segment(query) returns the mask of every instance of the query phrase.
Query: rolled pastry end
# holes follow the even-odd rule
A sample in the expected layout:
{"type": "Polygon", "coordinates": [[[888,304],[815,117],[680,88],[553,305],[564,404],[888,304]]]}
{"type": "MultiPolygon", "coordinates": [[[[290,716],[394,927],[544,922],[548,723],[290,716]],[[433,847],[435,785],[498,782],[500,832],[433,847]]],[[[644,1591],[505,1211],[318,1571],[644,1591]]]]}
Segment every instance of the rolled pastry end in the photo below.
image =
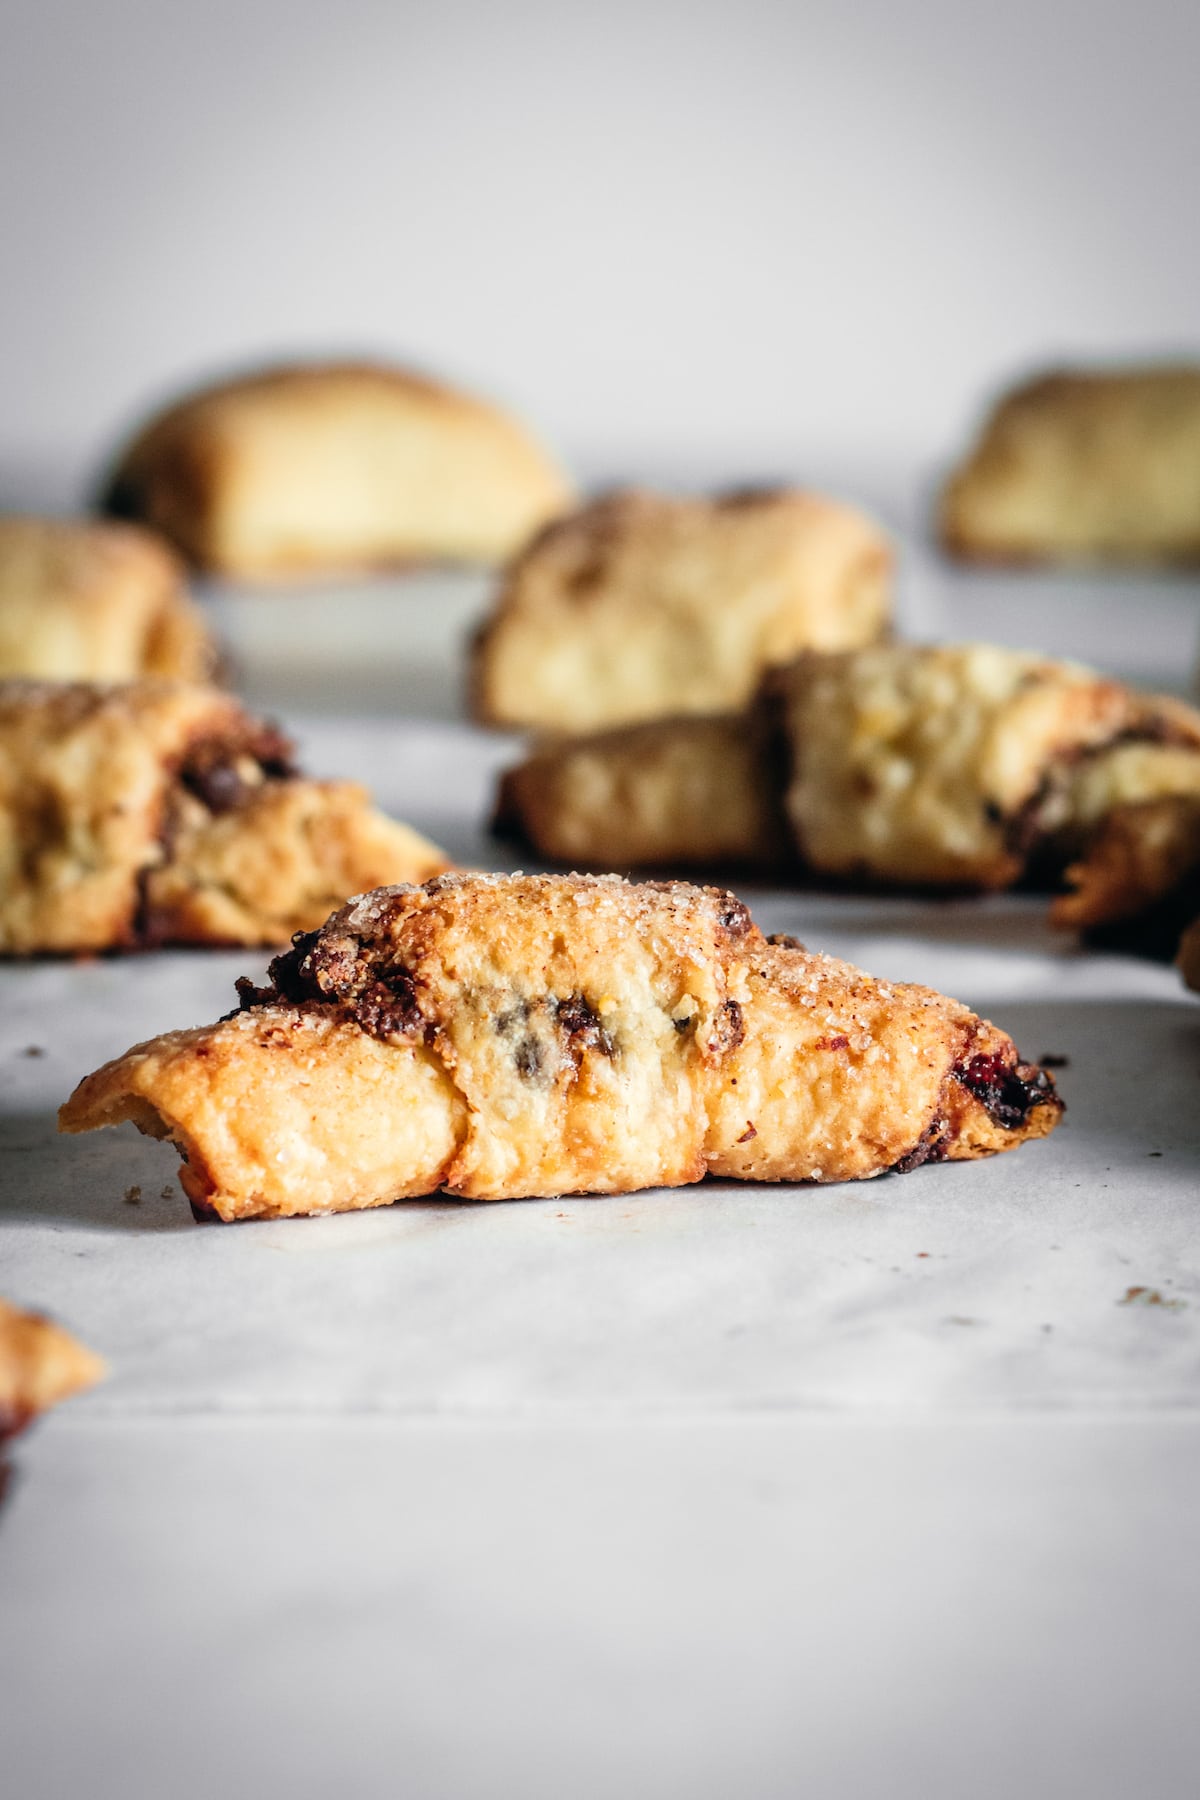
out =
{"type": "Polygon", "coordinates": [[[99,1382],[107,1372],[105,1362],[58,1324],[40,1313],[25,1311],[0,1298],[0,1442],[24,1429],[38,1414],[99,1382]]]}
{"type": "Polygon", "coordinates": [[[172,1141],[182,1154],[181,1183],[196,1212],[229,1220],[357,1210],[433,1192],[442,1184],[463,1132],[463,1107],[439,1062],[419,1045],[387,1045],[320,1006],[303,1010],[267,1006],[234,1015],[214,1025],[168,1034],[135,1047],[86,1078],[59,1112],[60,1130],[74,1134],[131,1120],[144,1134],[172,1141]]]}

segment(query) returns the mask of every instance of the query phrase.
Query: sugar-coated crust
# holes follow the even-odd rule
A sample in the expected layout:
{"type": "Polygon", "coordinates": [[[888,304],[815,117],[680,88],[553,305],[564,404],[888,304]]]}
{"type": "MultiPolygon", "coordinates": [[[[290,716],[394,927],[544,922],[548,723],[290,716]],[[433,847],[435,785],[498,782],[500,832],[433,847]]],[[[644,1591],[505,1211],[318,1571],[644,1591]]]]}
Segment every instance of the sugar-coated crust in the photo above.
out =
{"type": "Polygon", "coordinates": [[[98,1382],[106,1372],[103,1361],[57,1324],[42,1314],[23,1310],[0,1297],[0,1442],[24,1428],[38,1414],[98,1382]]]}
{"type": "Polygon", "coordinates": [[[940,533],[945,546],[960,557],[990,561],[1195,563],[1200,561],[1200,366],[1179,365],[1121,370],[1062,372],[1041,376],[1002,397],[985,424],[977,444],[946,485],[940,504],[940,533]]]}
{"type": "Polygon", "coordinates": [[[622,869],[660,865],[716,867],[729,864],[767,868],[786,861],[790,848],[770,727],[758,712],[749,712],[664,720],[543,743],[502,776],[496,808],[496,828],[519,834],[545,858],[576,867],[622,869]]]}
{"type": "Polygon", "coordinates": [[[193,392],[151,420],[120,456],[103,497],[106,509],[156,526],[196,567],[255,581],[434,560],[499,562],[572,502],[572,489],[561,471],[513,418],[478,399],[393,366],[363,362],[292,365],[266,370],[193,392]]]}
{"type": "Polygon", "coordinates": [[[126,1120],[175,1142],[185,1154],[184,1186],[196,1206],[228,1219],[354,1209],[440,1188],[469,1198],[494,1199],[678,1185],[712,1174],[762,1180],[837,1181],[1007,1149],[1052,1130],[1062,1110],[1049,1075],[1021,1061],[1005,1034],[930,989],[878,982],[849,966],[764,937],[731,893],[679,883],[632,885],[614,876],[450,876],[358,897],[272,965],[270,990],[242,986],[244,1011],[214,1026],[168,1034],[137,1047],[85,1079],[60,1114],[61,1129],[75,1133],[126,1120]]]}
{"type": "Polygon", "coordinates": [[[366,793],[352,784],[305,783],[291,772],[290,747],[274,728],[250,718],[231,697],[211,689],[172,682],[46,684],[0,681],[0,954],[109,950],[163,942],[278,943],[327,916],[330,905],[385,878],[423,878],[447,863],[434,846],[371,811],[366,793]]]}
{"type": "Polygon", "coordinates": [[[188,598],[182,567],[164,541],[138,526],[113,522],[0,516],[0,677],[22,676],[53,680],[124,680],[149,675],[204,682],[216,666],[215,647],[200,611],[188,598]]]}
{"type": "Polygon", "coordinates": [[[670,715],[717,712],[743,706],[764,672],[806,649],[833,651],[875,641],[890,621],[892,551],[881,529],[856,509],[816,495],[786,490],[686,500],[630,489],[593,502],[544,531],[510,567],[493,611],[474,647],[471,675],[472,711],[484,722],[577,733],[670,715]]]}
{"type": "MultiPolygon", "coordinates": [[[[779,679],[794,769],[786,804],[801,855],[811,867],[829,874],[902,884],[991,888],[1006,887],[1023,872],[1032,843],[1048,831],[1076,826],[1072,797],[1088,755],[1109,754],[1135,736],[1195,732],[1200,720],[1176,702],[1150,700],[1085,668],[991,645],[969,644],[949,647],[883,646],[834,657],[803,659],[779,679]]],[[[1129,786],[1137,787],[1137,773],[1122,767],[1129,786]]],[[[1200,767],[1192,748],[1188,768],[1200,767]]],[[[1114,772],[1109,787],[1122,787],[1114,772]]]]}

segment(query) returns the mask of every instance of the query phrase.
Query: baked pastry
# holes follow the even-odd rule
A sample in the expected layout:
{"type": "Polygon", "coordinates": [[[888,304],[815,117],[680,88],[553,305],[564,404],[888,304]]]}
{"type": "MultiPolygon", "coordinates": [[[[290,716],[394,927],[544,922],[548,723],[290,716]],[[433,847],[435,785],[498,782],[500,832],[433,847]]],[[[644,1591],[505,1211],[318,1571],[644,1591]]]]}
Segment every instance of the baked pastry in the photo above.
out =
{"type": "Polygon", "coordinates": [[[925,988],[881,982],[785,939],[766,940],[731,893],[674,883],[632,886],[617,877],[456,875],[361,896],[271,964],[269,989],[239,983],[243,1010],[212,1026],[169,1033],[138,1046],[84,1080],[59,1114],[61,1130],[75,1133],[127,1120],[183,1150],[182,1183],[194,1206],[226,1219],[353,1210],[442,1189],[477,1200],[680,1185],[711,1175],[769,1181],[838,1181],[1001,1151],[1051,1131],[1062,1111],[1049,1074],[1020,1060],[1010,1039],[964,1007],[925,988]]]}
{"type": "Polygon", "coordinates": [[[1069,890],[1055,899],[1050,911],[1056,924],[1090,930],[1138,921],[1143,937],[1150,931],[1171,954],[1183,929],[1200,910],[1200,792],[1169,795],[1115,808],[1101,823],[1080,858],[1065,871],[1069,890]]]}
{"type": "Polygon", "coordinates": [[[40,1413],[98,1382],[106,1372],[104,1362],[57,1324],[40,1314],[22,1310],[0,1297],[0,1442],[20,1431],[40,1413]]]}
{"type": "Polygon", "coordinates": [[[748,702],[765,670],[788,661],[804,649],[831,651],[873,642],[887,629],[890,620],[892,553],[884,534],[863,513],[823,497],[790,491],[740,493],[712,499],[680,499],[628,490],[601,499],[550,527],[531,543],[508,571],[496,603],[474,646],[471,685],[473,713],[484,722],[574,733],[665,716],[735,710],[748,702]]]}
{"type": "Polygon", "coordinates": [[[105,510],[155,526],[198,568],[253,581],[439,561],[500,562],[572,501],[572,490],[561,472],[515,420],[480,400],[396,367],[362,362],[276,367],[193,392],[151,420],[120,455],[101,500],[105,510]]]}
{"type": "Polygon", "coordinates": [[[149,532],[128,524],[12,516],[0,517],[0,677],[16,675],[58,680],[124,680],[150,674],[204,682],[217,666],[214,645],[199,609],[189,600],[180,565],[166,544],[149,532]]]}
{"type": "Polygon", "coordinates": [[[772,677],[758,707],[737,720],[675,721],[544,746],[504,778],[500,813],[550,859],[625,866],[700,859],[708,849],[731,857],[790,838],[791,853],[810,873],[889,886],[964,889],[1004,888],[1029,874],[1053,883],[1116,809],[1168,795],[1200,795],[1200,714],[1175,700],[1142,695],[1079,666],[988,645],[933,647],[885,645],[837,655],[805,657],[772,677]],[[787,826],[772,822],[786,805],[787,826]],[[772,718],[782,747],[771,743],[772,718]]]}
{"type": "Polygon", "coordinates": [[[1200,792],[1200,715],[1177,700],[1140,694],[1081,666],[981,643],[946,647],[888,646],[839,657],[801,659],[781,682],[785,725],[794,766],[786,802],[800,857],[824,874],[896,885],[983,889],[1008,887],[1037,863],[1055,874],[1115,806],[1173,791],[1200,792]]]}
{"type": "Polygon", "coordinates": [[[743,712],[655,721],[579,737],[545,741],[501,778],[494,825],[499,833],[515,832],[529,841],[545,859],[568,865],[616,869],[663,865],[773,867],[789,858],[790,838],[782,808],[782,769],[768,719],[760,709],[743,712]]]}
{"type": "Polygon", "coordinates": [[[209,688],[155,680],[119,685],[0,682],[0,953],[78,952],[173,943],[277,944],[324,919],[333,904],[384,879],[423,878],[448,865],[434,845],[374,811],[364,790],[352,783],[307,781],[294,774],[289,743],[274,728],[248,716],[232,698],[209,688]]]}
{"type": "Polygon", "coordinates": [[[1087,562],[1193,564],[1200,561],[1200,366],[1181,365],[1053,373],[1041,376],[1004,396],[991,414],[974,449],[947,483],[940,504],[940,533],[946,548],[963,558],[998,562],[1087,562]]]}
{"type": "Polygon", "coordinates": [[[1200,917],[1196,917],[1181,937],[1176,960],[1186,983],[1193,990],[1200,991],[1200,917]]]}

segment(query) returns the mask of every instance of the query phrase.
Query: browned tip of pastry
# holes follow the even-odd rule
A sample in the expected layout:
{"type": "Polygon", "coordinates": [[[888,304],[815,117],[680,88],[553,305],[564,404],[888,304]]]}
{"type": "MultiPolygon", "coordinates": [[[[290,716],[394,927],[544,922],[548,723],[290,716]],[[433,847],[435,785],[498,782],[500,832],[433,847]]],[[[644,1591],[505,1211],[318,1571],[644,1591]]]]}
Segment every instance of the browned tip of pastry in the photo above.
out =
{"type": "Polygon", "coordinates": [[[42,1314],[23,1310],[0,1298],[0,1442],[20,1431],[40,1413],[101,1380],[106,1372],[105,1362],[61,1327],[42,1314]]]}
{"type": "Polygon", "coordinates": [[[1066,870],[1068,891],[1054,899],[1050,918],[1055,925],[1114,936],[1149,954],[1173,955],[1182,930],[1200,908],[1200,795],[1174,794],[1118,807],[1100,821],[1081,857],[1066,870]]]}

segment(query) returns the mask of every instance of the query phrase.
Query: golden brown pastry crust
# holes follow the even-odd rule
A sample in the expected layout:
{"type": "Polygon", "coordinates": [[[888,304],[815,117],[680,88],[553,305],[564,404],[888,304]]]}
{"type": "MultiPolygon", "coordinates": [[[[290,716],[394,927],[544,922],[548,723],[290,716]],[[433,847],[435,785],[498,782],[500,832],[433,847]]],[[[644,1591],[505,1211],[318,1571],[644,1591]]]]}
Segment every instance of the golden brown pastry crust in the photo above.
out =
{"type": "Polygon", "coordinates": [[[1184,365],[1042,375],[999,399],[975,446],[947,483],[940,504],[940,531],[944,546],[960,557],[997,562],[1095,562],[1193,564],[1200,561],[1200,367],[1184,365]]]}
{"type": "Polygon", "coordinates": [[[556,738],[540,744],[502,777],[496,808],[496,829],[520,833],[546,859],[572,866],[619,870],[657,865],[718,867],[733,864],[766,869],[787,861],[790,850],[774,734],[761,709],[741,713],[657,721],[577,738],[556,738]]]}
{"type": "Polygon", "coordinates": [[[106,510],[153,524],[197,567],[249,581],[402,565],[417,560],[500,562],[573,500],[565,476],[514,419],[480,400],[396,367],[367,363],[295,364],[266,370],[193,392],[152,419],[123,451],[103,497],[106,510]]]}
{"type": "Polygon", "coordinates": [[[1103,821],[1080,860],[1065,871],[1070,890],[1056,898],[1050,911],[1053,923],[1085,929],[1132,919],[1162,904],[1186,884],[1194,885],[1200,874],[1200,797],[1176,794],[1114,809],[1103,821]]]}
{"type": "Polygon", "coordinates": [[[1021,1062],[1009,1038],[966,1008],[925,988],[885,983],[784,940],[767,941],[731,893],[667,882],[632,886],[617,877],[452,876],[360,897],[273,963],[269,991],[242,986],[244,1011],[209,1028],[172,1033],[138,1046],[83,1081],[59,1116],[70,1133],[127,1120],[183,1149],[185,1189],[196,1205],[225,1219],[345,1210],[443,1188],[479,1200],[691,1183],[707,1173],[759,1180],[835,1181],[1004,1150],[1051,1131],[1062,1110],[1049,1075],[1021,1062]]]}
{"type": "Polygon", "coordinates": [[[883,646],[835,657],[803,659],[778,679],[794,770],[786,803],[800,854],[808,866],[827,874],[908,886],[1002,888],[1021,877],[1034,849],[1076,845],[1112,805],[1200,780],[1200,715],[1176,701],[1137,693],[1080,666],[989,645],[883,646]]]}
{"type": "Polygon", "coordinates": [[[877,640],[889,625],[892,554],[888,540],[869,518],[849,506],[811,494],[783,490],[705,499],[678,499],[630,489],[598,500],[549,528],[511,565],[494,608],[474,647],[471,680],[472,711],[484,722],[574,733],[674,715],[713,713],[746,705],[765,670],[788,661],[803,649],[838,650],[877,640]]]}
{"type": "Polygon", "coordinates": [[[40,1413],[98,1382],[106,1373],[103,1361],[57,1324],[41,1314],[22,1310],[0,1297],[0,1443],[23,1428],[40,1413]]]}
{"type": "Polygon", "coordinates": [[[327,915],[330,904],[385,879],[422,878],[448,865],[436,847],[371,810],[365,792],[352,784],[304,782],[292,772],[290,747],[276,730],[246,715],[234,699],[211,689],[157,680],[123,684],[44,684],[0,681],[0,954],[76,953],[168,942],[278,943],[327,915]]]}
{"type": "Polygon", "coordinates": [[[54,680],[126,680],[148,675],[202,682],[212,677],[218,658],[201,612],[188,597],[181,565],[162,539],[132,524],[10,516],[0,518],[0,677],[20,676],[54,680]]]}

